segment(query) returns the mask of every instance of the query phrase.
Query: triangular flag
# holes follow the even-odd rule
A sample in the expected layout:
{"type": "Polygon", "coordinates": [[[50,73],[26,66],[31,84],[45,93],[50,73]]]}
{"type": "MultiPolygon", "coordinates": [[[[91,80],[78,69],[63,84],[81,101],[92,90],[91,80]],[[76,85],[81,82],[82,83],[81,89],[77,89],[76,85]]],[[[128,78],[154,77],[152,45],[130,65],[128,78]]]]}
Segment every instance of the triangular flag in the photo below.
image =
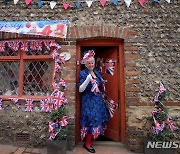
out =
{"type": "Polygon", "coordinates": [[[43,4],[43,1],[40,0],[36,3],[38,3],[38,7],[41,8],[43,4]]]}
{"type": "Polygon", "coordinates": [[[113,4],[117,6],[118,4],[118,0],[112,0],[113,4]]]}
{"type": "Polygon", "coordinates": [[[19,0],[14,0],[14,4],[17,4],[19,0]]]}
{"type": "Polygon", "coordinates": [[[3,3],[6,4],[8,3],[8,0],[3,0],[3,3]]]}
{"type": "Polygon", "coordinates": [[[145,0],[138,0],[138,2],[139,2],[141,6],[145,6],[144,5],[145,0]]]}
{"type": "Polygon", "coordinates": [[[106,3],[106,0],[100,0],[101,5],[104,7],[106,3]]]}
{"type": "Polygon", "coordinates": [[[91,7],[93,1],[90,0],[89,2],[89,0],[87,1],[86,2],[89,8],[90,7],[91,7]]]}
{"type": "Polygon", "coordinates": [[[65,10],[67,10],[69,6],[69,4],[67,3],[63,3],[63,6],[65,10]]]}
{"type": "Polygon", "coordinates": [[[131,1],[132,0],[124,0],[126,4],[127,7],[129,8],[131,1]]]}
{"type": "Polygon", "coordinates": [[[159,0],[153,0],[154,3],[159,3],[159,0]]]}
{"type": "Polygon", "coordinates": [[[76,2],[75,4],[77,8],[80,8],[81,4],[81,2],[76,2]]]}
{"type": "Polygon", "coordinates": [[[56,7],[56,2],[55,1],[51,1],[50,4],[51,9],[54,9],[55,5],[56,7]]]}
{"type": "Polygon", "coordinates": [[[29,5],[30,4],[32,0],[25,0],[26,5],[29,5]]]}
{"type": "Polygon", "coordinates": [[[165,0],[169,3],[170,3],[170,0],[165,0]]]}

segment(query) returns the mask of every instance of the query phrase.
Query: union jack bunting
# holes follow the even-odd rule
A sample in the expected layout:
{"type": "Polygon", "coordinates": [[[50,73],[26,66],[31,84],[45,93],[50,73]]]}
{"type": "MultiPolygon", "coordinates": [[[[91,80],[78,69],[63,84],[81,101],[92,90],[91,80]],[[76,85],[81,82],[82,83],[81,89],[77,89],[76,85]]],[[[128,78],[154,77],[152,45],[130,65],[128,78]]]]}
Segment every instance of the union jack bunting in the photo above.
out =
{"type": "Polygon", "coordinates": [[[2,99],[0,97],[0,109],[2,109],[2,99]]]}
{"type": "Polygon", "coordinates": [[[21,105],[18,103],[19,99],[15,98],[11,98],[11,101],[19,108],[21,108],[21,105]]]}
{"type": "Polygon", "coordinates": [[[82,127],[80,131],[81,135],[81,142],[83,140],[87,133],[87,127],[82,127]]]}
{"type": "Polygon", "coordinates": [[[32,41],[30,44],[30,48],[33,50],[36,50],[37,46],[37,45],[36,41],[32,41]]]}
{"type": "Polygon", "coordinates": [[[94,79],[91,80],[92,85],[91,92],[93,92],[96,96],[100,91],[98,87],[97,81],[94,79]]]}
{"type": "Polygon", "coordinates": [[[159,95],[162,93],[166,91],[166,88],[165,90],[164,86],[162,82],[160,82],[159,91],[159,95]]]}
{"type": "Polygon", "coordinates": [[[62,64],[65,64],[65,58],[62,56],[58,56],[57,59],[58,62],[62,64]]]}
{"type": "Polygon", "coordinates": [[[52,132],[50,135],[49,140],[54,140],[56,136],[57,136],[59,132],[52,132]]]}
{"type": "Polygon", "coordinates": [[[21,42],[18,41],[13,41],[13,46],[12,47],[14,51],[18,51],[19,47],[19,43],[21,42]]]}
{"type": "Polygon", "coordinates": [[[47,108],[47,112],[51,113],[54,109],[53,100],[52,102],[52,97],[45,99],[46,103],[48,104],[47,108]]]}
{"type": "Polygon", "coordinates": [[[8,47],[12,48],[13,46],[13,42],[9,41],[8,43],[7,41],[8,47]]]}
{"type": "Polygon", "coordinates": [[[158,96],[159,98],[159,92],[157,92],[153,99],[153,103],[155,103],[159,101],[158,96]]]}
{"type": "Polygon", "coordinates": [[[5,48],[5,42],[4,41],[0,41],[0,52],[3,52],[5,48]]]}
{"type": "Polygon", "coordinates": [[[55,59],[56,59],[57,56],[59,56],[59,54],[57,50],[53,50],[52,54],[51,55],[52,58],[55,59]]]}
{"type": "Polygon", "coordinates": [[[54,41],[56,40],[51,40],[50,43],[51,48],[52,46],[58,48],[58,50],[60,46],[54,41]]]}
{"type": "Polygon", "coordinates": [[[40,110],[43,112],[48,112],[49,110],[48,106],[48,102],[45,98],[45,100],[40,100],[40,110]]]}
{"type": "Polygon", "coordinates": [[[25,111],[28,112],[32,112],[33,108],[33,100],[31,99],[26,99],[25,106],[25,111]]]}
{"type": "Polygon", "coordinates": [[[48,125],[48,130],[50,133],[54,131],[54,130],[57,126],[57,124],[51,121],[50,121],[48,125]]]}
{"type": "Polygon", "coordinates": [[[59,84],[64,87],[66,87],[66,83],[64,79],[62,78],[61,77],[59,84]]]}
{"type": "Polygon", "coordinates": [[[99,71],[99,72],[104,73],[106,72],[106,60],[103,58],[97,58],[96,66],[98,67],[99,71]]]}
{"type": "Polygon", "coordinates": [[[95,127],[94,129],[93,127],[93,131],[92,134],[95,140],[100,134],[100,132],[99,127],[95,127]]]}
{"type": "Polygon", "coordinates": [[[21,47],[22,50],[24,51],[28,51],[28,42],[27,41],[23,41],[21,47]]]}
{"type": "Polygon", "coordinates": [[[37,50],[42,50],[42,41],[36,41],[37,50]]]}
{"type": "Polygon", "coordinates": [[[164,121],[162,124],[158,123],[158,122],[154,117],[153,115],[154,124],[156,132],[156,134],[159,134],[164,128],[164,121]]]}
{"type": "Polygon", "coordinates": [[[156,133],[156,130],[154,126],[153,127],[152,125],[150,130],[153,135],[157,134],[156,133]]]}
{"type": "Polygon", "coordinates": [[[115,60],[107,59],[106,62],[105,67],[106,65],[106,74],[109,74],[113,76],[114,74],[115,64],[115,60]]]}
{"type": "Polygon", "coordinates": [[[48,40],[44,40],[43,42],[45,46],[49,51],[50,49],[50,43],[49,45],[50,41],[48,40]]]}
{"type": "Polygon", "coordinates": [[[102,88],[105,93],[106,91],[105,82],[102,78],[102,88]]]}
{"type": "Polygon", "coordinates": [[[59,122],[60,126],[66,126],[68,123],[68,117],[67,116],[63,116],[60,120],[59,122]]]}
{"type": "Polygon", "coordinates": [[[168,126],[171,130],[171,131],[175,131],[179,129],[174,123],[172,120],[172,118],[168,116],[167,118],[167,122],[168,126]]]}
{"type": "Polygon", "coordinates": [[[107,97],[107,99],[105,101],[106,106],[109,112],[111,119],[113,117],[115,112],[118,107],[118,104],[114,102],[111,98],[107,97]]]}
{"type": "Polygon", "coordinates": [[[154,114],[158,114],[162,112],[162,109],[160,108],[157,110],[152,111],[153,116],[154,114]]]}
{"type": "Polygon", "coordinates": [[[57,61],[56,59],[55,62],[55,72],[61,72],[61,68],[58,62],[57,61]]]}
{"type": "Polygon", "coordinates": [[[54,97],[52,99],[54,106],[55,110],[56,110],[61,107],[64,101],[64,92],[60,92],[60,91],[56,93],[58,94],[54,97]]]}

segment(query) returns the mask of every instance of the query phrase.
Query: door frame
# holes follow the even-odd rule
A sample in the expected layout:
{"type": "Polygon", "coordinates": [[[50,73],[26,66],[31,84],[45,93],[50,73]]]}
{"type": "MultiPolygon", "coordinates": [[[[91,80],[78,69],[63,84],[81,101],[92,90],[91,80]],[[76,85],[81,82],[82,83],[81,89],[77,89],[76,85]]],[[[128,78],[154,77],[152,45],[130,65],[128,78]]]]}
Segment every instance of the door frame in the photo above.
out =
{"type": "MultiPolygon", "coordinates": [[[[120,108],[119,113],[119,117],[120,129],[119,127],[120,133],[120,143],[121,141],[124,145],[126,141],[126,136],[125,117],[125,109],[124,82],[124,57],[123,44],[123,40],[105,39],[93,39],[91,40],[85,40],[77,41],[76,48],[76,61],[77,59],[76,68],[76,82],[77,84],[79,80],[78,78],[80,70],[80,65],[81,51],[81,47],[86,46],[114,46],[118,47],[118,52],[119,58],[118,56],[119,65],[119,69],[118,74],[120,74],[118,79],[119,93],[120,98],[119,101],[120,108]],[[119,84],[120,83],[122,84],[119,84]]],[[[79,122],[80,116],[80,96],[78,90],[76,90],[76,108],[75,127],[75,142],[76,144],[80,142],[80,126],[79,122]]]]}

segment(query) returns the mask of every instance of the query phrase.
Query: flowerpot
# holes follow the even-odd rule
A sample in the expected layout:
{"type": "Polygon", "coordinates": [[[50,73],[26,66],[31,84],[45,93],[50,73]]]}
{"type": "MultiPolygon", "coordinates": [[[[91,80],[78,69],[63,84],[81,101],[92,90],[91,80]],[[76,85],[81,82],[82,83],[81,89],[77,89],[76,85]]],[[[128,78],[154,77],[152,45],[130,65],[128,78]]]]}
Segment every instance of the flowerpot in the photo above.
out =
{"type": "MultiPolygon", "coordinates": [[[[148,142],[146,142],[148,141],[144,142],[144,153],[147,154],[175,154],[175,149],[173,148],[164,148],[160,146],[158,146],[158,149],[155,145],[154,147],[152,146],[147,146],[148,142]]],[[[161,145],[160,143],[159,145],[161,145]]]]}
{"type": "Polygon", "coordinates": [[[47,154],[66,154],[67,144],[67,140],[58,141],[54,141],[48,140],[47,143],[47,154]]]}

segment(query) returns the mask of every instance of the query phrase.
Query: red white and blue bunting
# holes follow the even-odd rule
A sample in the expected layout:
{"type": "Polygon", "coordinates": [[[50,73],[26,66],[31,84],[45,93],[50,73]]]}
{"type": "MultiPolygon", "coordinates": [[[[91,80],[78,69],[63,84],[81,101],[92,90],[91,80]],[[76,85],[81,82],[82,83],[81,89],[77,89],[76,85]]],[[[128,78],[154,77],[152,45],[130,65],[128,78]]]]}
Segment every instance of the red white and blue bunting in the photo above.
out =
{"type": "Polygon", "coordinates": [[[114,74],[115,67],[116,61],[117,60],[107,59],[101,58],[97,58],[96,65],[100,73],[104,74],[108,74],[113,76],[114,74]]]}
{"type": "MultiPolygon", "coordinates": [[[[50,6],[51,10],[52,9],[56,8],[57,3],[58,5],[62,5],[62,8],[63,6],[64,10],[67,10],[69,8],[74,8],[72,9],[76,8],[78,9],[83,5],[80,3],[86,3],[88,7],[91,7],[92,5],[92,3],[96,2],[94,1],[99,1],[100,5],[103,7],[107,6],[106,5],[106,3],[112,3],[116,6],[118,5],[118,1],[120,0],[114,0],[110,1],[104,0],[91,0],[72,2],[71,3],[63,1],[62,2],[52,1],[48,1],[38,0],[37,3],[38,8],[42,8],[42,6],[46,4],[50,6]]],[[[128,8],[129,8],[132,1],[133,0],[124,0],[125,3],[128,8]]],[[[142,7],[144,6],[145,0],[137,0],[142,7]]],[[[26,5],[30,5],[32,0],[25,0],[25,3],[26,5]]],[[[17,5],[18,5],[19,0],[14,0],[14,4],[17,5]]],[[[8,4],[8,0],[3,0],[4,4],[8,4]]],[[[151,0],[155,3],[159,3],[159,0],[151,0]]],[[[170,0],[164,0],[167,1],[169,4],[170,2],[170,0]]]]}

